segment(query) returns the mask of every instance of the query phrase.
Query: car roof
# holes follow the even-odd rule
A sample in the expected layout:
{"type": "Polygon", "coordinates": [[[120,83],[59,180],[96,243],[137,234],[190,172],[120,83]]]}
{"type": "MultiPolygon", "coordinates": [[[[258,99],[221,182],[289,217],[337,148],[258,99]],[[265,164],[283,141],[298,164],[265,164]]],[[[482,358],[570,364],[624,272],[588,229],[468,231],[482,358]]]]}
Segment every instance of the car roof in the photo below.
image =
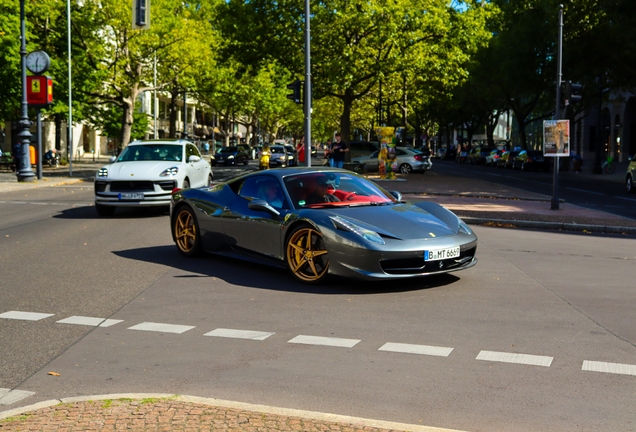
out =
{"type": "Polygon", "coordinates": [[[128,146],[139,145],[144,145],[161,144],[172,145],[195,144],[189,140],[181,139],[150,139],[148,140],[140,140],[134,141],[129,143],[128,146]]]}

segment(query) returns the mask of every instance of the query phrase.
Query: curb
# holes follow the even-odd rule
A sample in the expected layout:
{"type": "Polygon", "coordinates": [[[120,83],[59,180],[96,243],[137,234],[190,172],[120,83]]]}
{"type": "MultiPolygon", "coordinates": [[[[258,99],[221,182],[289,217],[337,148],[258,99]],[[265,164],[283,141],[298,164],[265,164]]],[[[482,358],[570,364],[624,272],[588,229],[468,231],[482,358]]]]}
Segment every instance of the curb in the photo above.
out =
{"type": "Polygon", "coordinates": [[[628,227],[604,225],[581,224],[556,222],[530,221],[506,219],[490,219],[474,217],[460,217],[465,222],[472,225],[501,225],[505,227],[535,228],[542,229],[559,230],[577,232],[588,232],[610,234],[623,234],[636,235],[636,227],[628,227]]]}
{"type": "Polygon", "coordinates": [[[440,428],[370,419],[318,412],[276,407],[210,398],[159,393],[155,394],[137,393],[123,393],[119,394],[111,394],[64,398],[45,401],[31,405],[7,411],[0,412],[0,420],[24,414],[28,412],[63,404],[93,401],[127,399],[169,399],[173,401],[233,409],[289,417],[298,417],[312,420],[352,425],[362,428],[375,428],[399,431],[424,432],[463,432],[459,430],[440,428]]]}

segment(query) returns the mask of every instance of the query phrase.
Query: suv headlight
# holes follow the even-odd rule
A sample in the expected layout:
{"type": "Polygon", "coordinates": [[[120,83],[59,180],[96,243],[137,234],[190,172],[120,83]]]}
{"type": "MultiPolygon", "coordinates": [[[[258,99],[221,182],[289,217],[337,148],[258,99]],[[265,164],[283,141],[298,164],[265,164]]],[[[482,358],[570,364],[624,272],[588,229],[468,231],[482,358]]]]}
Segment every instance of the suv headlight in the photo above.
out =
{"type": "Polygon", "coordinates": [[[160,175],[160,177],[169,177],[177,175],[179,171],[179,167],[170,167],[163,171],[160,175]]]}
{"type": "Polygon", "coordinates": [[[108,175],[108,168],[104,168],[106,167],[99,169],[98,174],[97,172],[97,177],[107,177],[108,175]]]}

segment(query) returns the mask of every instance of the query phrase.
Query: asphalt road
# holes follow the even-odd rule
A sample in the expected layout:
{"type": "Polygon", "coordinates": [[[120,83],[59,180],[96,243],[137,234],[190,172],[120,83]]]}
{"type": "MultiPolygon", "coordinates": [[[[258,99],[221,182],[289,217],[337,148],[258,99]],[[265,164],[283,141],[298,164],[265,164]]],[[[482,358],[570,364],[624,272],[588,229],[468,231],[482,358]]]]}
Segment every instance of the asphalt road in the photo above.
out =
{"type": "Polygon", "coordinates": [[[284,271],[215,257],[181,258],[171,241],[167,214],[157,212],[118,211],[116,218],[102,219],[94,214],[90,184],[5,193],[0,196],[0,253],[2,281],[0,310],[52,314],[38,321],[0,319],[0,387],[33,393],[0,410],[54,398],[107,393],[144,392],[175,393],[473,431],[561,431],[636,430],[633,396],[636,391],[636,328],[633,316],[633,284],[636,274],[634,240],[627,238],[477,227],[479,265],[459,273],[416,281],[364,284],[338,279],[325,286],[310,287],[297,283],[284,271]],[[71,317],[109,318],[108,327],[57,322],[71,317]]]}

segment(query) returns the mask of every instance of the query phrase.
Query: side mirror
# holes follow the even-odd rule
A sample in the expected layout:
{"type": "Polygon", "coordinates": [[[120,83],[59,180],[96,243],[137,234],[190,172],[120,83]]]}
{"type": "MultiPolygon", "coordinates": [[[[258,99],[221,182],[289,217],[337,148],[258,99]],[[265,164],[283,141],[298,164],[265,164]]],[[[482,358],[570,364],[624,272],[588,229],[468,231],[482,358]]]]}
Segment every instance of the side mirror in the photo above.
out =
{"type": "Polygon", "coordinates": [[[117,158],[115,156],[111,156],[109,159],[110,164],[111,163],[114,163],[115,162],[117,158]]]}
{"type": "Polygon", "coordinates": [[[194,155],[190,155],[188,159],[188,162],[197,162],[201,160],[201,157],[194,155]]]}
{"type": "Polygon", "coordinates": [[[264,211],[276,217],[276,218],[280,218],[280,213],[270,205],[264,200],[260,199],[255,199],[247,204],[250,210],[260,211],[264,211]]]}
{"type": "Polygon", "coordinates": [[[398,191],[389,191],[389,192],[396,200],[401,202],[402,200],[402,194],[398,191]]]}

